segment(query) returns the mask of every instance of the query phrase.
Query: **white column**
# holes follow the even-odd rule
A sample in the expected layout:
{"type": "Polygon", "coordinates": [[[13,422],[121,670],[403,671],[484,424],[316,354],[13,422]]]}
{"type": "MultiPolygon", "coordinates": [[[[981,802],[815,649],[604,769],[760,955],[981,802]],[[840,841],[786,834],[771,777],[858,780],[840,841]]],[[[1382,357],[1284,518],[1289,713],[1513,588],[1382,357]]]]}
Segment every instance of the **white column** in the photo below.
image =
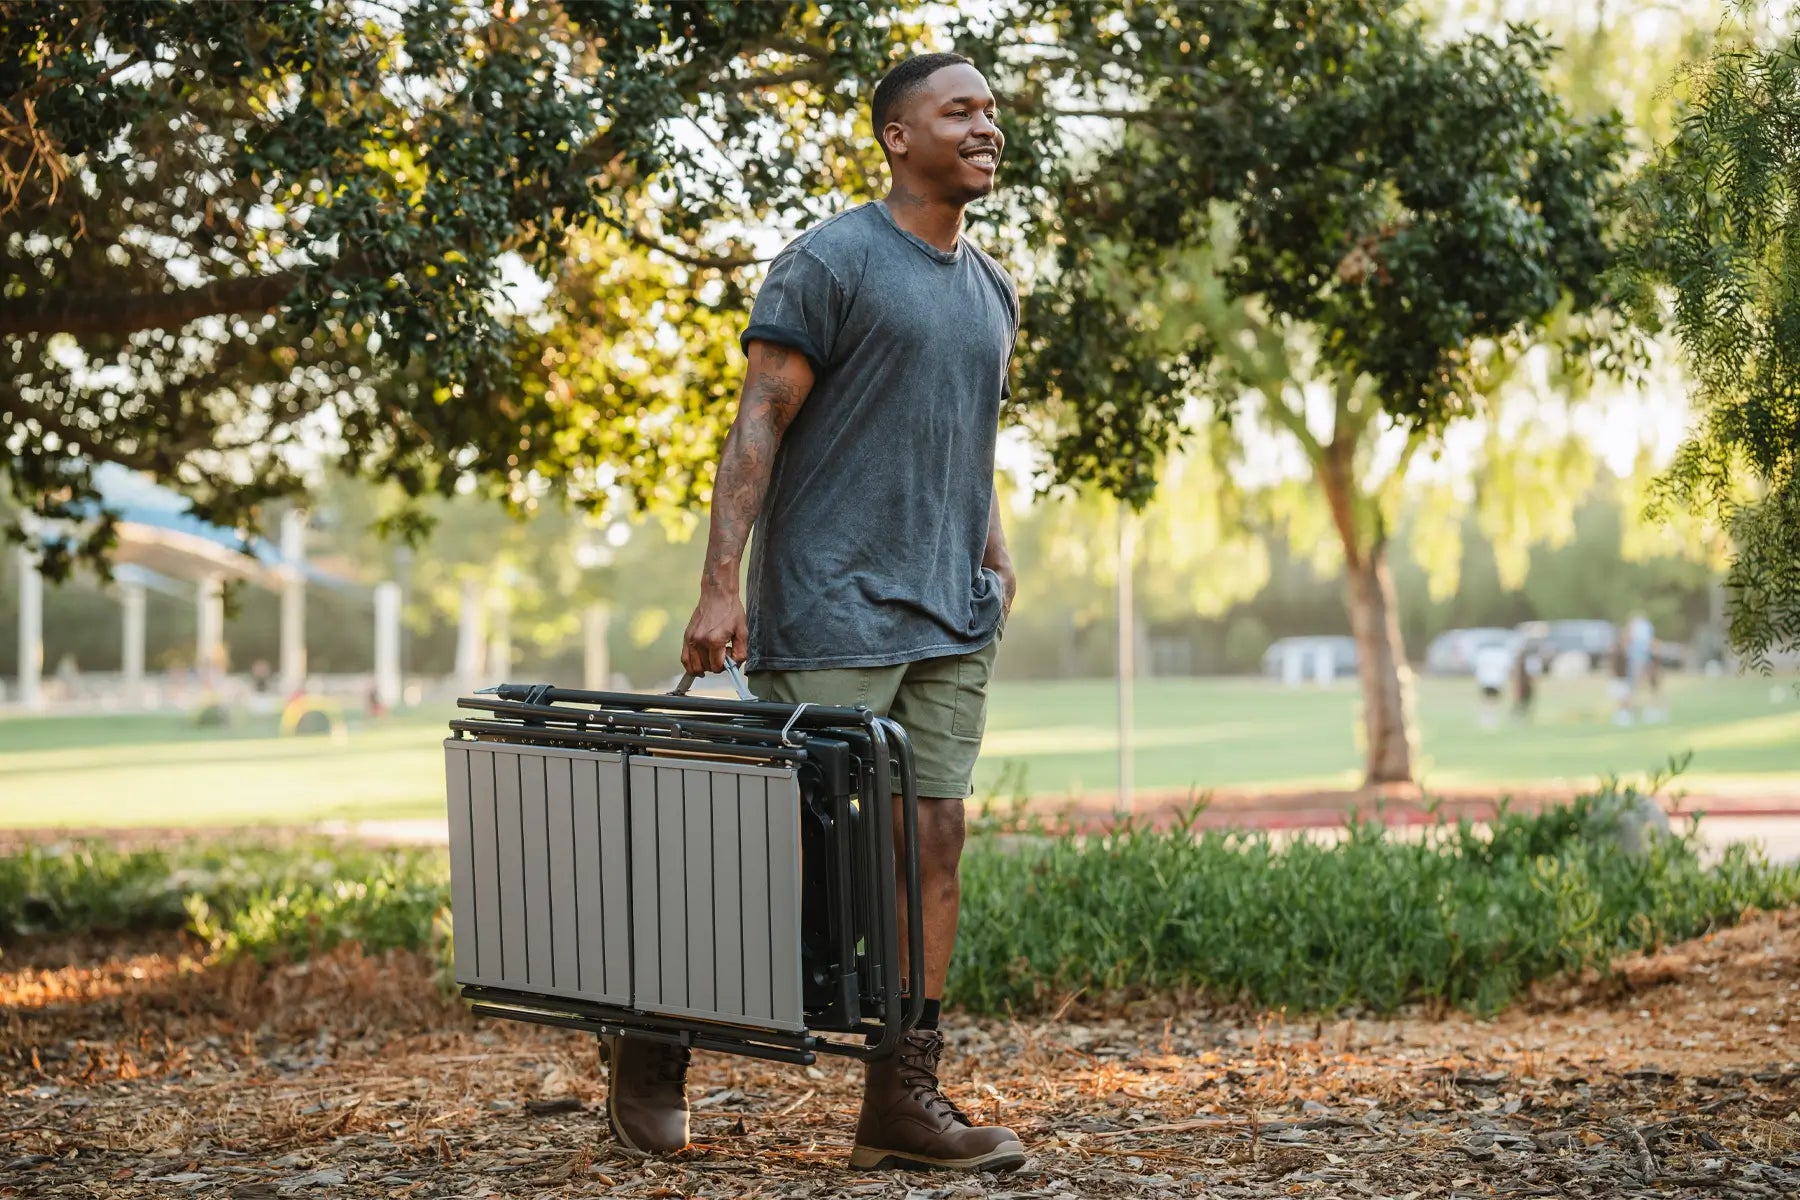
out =
{"type": "Polygon", "coordinates": [[[26,709],[36,709],[42,705],[41,681],[43,658],[42,635],[42,582],[36,555],[21,545],[15,552],[15,572],[18,576],[20,596],[18,626],[18,701],[26,709]]]}
{"type": "Polygon", "coordinates": [[[610,664],[607,639],[610,622],[610,612],[604,605],[594,604],[587,607],[583,617],[584,639],[584,688],[591,691],[608,690],[610,681],[610,664]]]}
{"type": "Polygon", "coordinates": [[[196,671],[201,686],[215,686],[222,682],[224,670],[224,627],[223,582],[218,575],[209,575],[199,581],[197,593],[196,671]]]}
{"type": "Polygon", "coordinates": [[[496,588],[489,592],[489,635],[485,675],[489,684],[506,683],[512,662],[512,646],[510,638],[510,596],[504,589],[496,588]]]}
{"type": "Polygon", "coordinates": [[[279,617],[279,653],[278,686],[284,698],[304,689],[307,671],[305,624],[304,541],[305,514],[291,510],[282,517],[280,548],[283,559],[279,617]]]}
{"type": "Polygon", "coordinates": [[[374,674],[377,699],[384,709],[392,709],[398,706],[402,697],[400,666],[401,589],[398,583],[384,582],[374,588],[374,674]]]}
{"type": "Polygon", "coordinates": [[[142,583],[123,583],[120,589],[123,625],[122,630],[122,668],[125,704],[132,705],[141,703],[143,699],[146,625],[146,592],[142,583]]]}
{"type": "Polygon", "coordinates": [[[1118,521],[1117,624],[1118,744],[1118,795],[1115,805],[1116,812],[1129,813],[1135,810],[1132,741],[1135,640],[1133,574],[1135,555],[1135,519],[1127,505],[1120,501],[1118,521]]]}
{"type": "Polygon", "coordinates": [[[479,582],[472,579],[464,579],[461,586],[458,632],[455,661],[456,686],[461,693],[471,692],[479,687],[482,674],[483,591],[479,582]]]}

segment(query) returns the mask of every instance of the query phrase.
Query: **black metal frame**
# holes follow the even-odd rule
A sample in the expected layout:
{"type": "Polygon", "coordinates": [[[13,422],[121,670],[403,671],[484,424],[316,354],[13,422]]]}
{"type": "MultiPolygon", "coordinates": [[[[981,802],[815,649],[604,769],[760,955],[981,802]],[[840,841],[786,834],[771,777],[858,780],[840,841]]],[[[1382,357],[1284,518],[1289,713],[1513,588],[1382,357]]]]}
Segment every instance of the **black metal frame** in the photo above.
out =
{"type": "Polygon", "coordinates": [[[819,821],[822,840],[812,852],[830,855],[828,895],[803,897],[803,912],[822,918],[844,978],[827,980],[820,990],[835,998],[807,1008],[809,1032],[797,1034],[648,1013],[589,1001],[469,984],[460,989],[474,1013],[608,1034],[624,1033],[693,1047],[796,1063],[811,1063],[818,1052],[867,1059],[889,1055],[922,1015],[925,992],[916,774],[910,738],[898,723],[860,706],[795,705],[757,700],[564,689],[542,684],[504,684],[458,702],[459,707],[489,715],[450,721],[455,737],[485,742],[651,752],[663,756],[800,766],[842,770],[847,741],[860,810],[842,809],[819,821]],[[901,802],[908,969],[901,980],[893,801],[901,802]],[[826,1030],[863,1037],[859,1042],[824,1036],[826,1030]]]}

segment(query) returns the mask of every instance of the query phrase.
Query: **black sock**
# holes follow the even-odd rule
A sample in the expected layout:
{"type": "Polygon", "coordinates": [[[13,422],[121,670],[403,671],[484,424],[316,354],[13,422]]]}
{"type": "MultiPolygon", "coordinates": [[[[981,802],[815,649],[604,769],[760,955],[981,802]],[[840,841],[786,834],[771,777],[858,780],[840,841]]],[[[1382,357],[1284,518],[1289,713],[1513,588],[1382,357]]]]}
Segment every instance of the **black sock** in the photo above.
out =
{"type": "Polygon", "coordinates": [[[917,1028],[925,1030],[935,1030],[939,1028],[940,1008],[940,999],[927,999],[924,1003],[921,1016],[917,1028]]]}

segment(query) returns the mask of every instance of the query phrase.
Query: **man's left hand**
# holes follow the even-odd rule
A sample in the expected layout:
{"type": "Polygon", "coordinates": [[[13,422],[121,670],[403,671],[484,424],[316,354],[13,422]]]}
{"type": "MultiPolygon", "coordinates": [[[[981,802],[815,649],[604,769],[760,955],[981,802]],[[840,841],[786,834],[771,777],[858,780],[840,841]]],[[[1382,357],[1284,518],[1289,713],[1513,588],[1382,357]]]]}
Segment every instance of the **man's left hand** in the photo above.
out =
{"type": "Polygon", "coordinates": [[[995,573],[1001,583],[1003,616],[1009,615],[1015,597],[1017,586],[1016,577],[1009,561],[997,564],[990,564],[988,568],[995,573]]]}

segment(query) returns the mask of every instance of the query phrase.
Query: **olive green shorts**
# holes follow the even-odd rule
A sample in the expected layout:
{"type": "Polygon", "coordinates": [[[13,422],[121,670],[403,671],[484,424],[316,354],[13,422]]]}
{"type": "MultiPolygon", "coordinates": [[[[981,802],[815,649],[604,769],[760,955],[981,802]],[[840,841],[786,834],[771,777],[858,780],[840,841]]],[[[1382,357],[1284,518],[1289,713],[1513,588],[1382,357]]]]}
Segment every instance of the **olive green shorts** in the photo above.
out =
{"type": "Polygon", "coordinates": [[[973,794],[972,779],[984,732],[988,690],[1000,635],[985,646],[972,652],[883,667],[752,672],[749,676],[750,689],[762,700],[867,707],[879,715],[893,718],[906,730],[913,747],[920,797],[964,799],[973,794]]]}

